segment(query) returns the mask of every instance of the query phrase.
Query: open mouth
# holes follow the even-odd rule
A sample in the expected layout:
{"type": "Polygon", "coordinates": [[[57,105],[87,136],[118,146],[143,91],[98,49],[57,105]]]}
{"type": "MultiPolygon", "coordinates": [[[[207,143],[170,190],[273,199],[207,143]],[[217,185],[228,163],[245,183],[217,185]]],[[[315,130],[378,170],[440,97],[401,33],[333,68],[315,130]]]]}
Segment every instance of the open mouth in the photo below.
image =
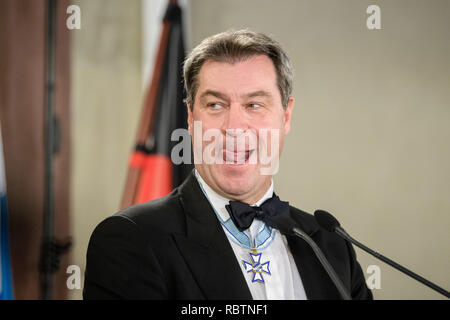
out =
{"type": "Polygon", "coordinates": [[[255,149],[251,150],[239,151],[231,151],[224,149],[223,150],[223,159],[226,164],[228,164],[239,165],[248,163],[249,160],[255,149]]]}

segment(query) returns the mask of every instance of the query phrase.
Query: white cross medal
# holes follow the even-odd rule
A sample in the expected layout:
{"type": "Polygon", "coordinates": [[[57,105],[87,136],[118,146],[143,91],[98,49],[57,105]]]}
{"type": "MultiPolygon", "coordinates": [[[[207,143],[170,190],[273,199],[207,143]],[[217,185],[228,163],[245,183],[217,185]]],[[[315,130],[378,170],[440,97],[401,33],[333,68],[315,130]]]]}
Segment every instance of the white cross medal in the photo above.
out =
{"type": "Polygon", "coordinates": [[[247,273],[252,272],[253,274],[252,282],[254,283],[255,282],[264,283],[263,273],[265,273],[269,275],[271,275],[269,268],[270,261],[265,262],[261,264],[261,261],[262,253],[256,253],[256,251],[253,251],[253,253],[249,253],[252,262],[251,263],[244,260],[242,260],[245,270],[247,273]]]}

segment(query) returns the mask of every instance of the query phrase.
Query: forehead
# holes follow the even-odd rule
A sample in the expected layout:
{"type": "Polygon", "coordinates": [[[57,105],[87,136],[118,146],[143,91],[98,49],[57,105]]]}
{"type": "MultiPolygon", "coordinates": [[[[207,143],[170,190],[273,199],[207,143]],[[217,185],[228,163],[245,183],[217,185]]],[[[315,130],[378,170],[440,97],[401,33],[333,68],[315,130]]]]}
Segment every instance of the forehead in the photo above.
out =
{"type": "Polygon", "coordinates": [[[233,63],[211,60],[205,61],[199,73],[199,86],[196,95],[200,94],[207,90],[213,90],[222,92],[228,95],[241,95],[249,92],[261,90],[272,92],[278,91],[276,71],[273,63],[271,59],[264,55],[258,55],[233,63]]]}

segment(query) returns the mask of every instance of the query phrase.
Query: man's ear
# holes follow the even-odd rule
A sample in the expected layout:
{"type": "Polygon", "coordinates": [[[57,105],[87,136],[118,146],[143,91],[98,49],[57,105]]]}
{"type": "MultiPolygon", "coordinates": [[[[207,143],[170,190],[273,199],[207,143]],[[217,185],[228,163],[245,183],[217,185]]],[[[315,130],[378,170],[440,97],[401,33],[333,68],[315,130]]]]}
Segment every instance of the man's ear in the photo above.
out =
{"type": "Polygon", "coordinates": [[[284,111],[284,134],[287,135],[290,131],[290,126],[292,114],[292,112],[294,105],[294,98],[291,96],[290,95],[288,102],[288,104],[285,110],[284,111]]]}
{"type": "Polygon", "coordinates": [[[188,130],[191,136],[193,135],[193,115],[192,111],[191,104],[190,102],[186,100],[187,114],[188,115],[187,122],[188,126],[188,130]]]}

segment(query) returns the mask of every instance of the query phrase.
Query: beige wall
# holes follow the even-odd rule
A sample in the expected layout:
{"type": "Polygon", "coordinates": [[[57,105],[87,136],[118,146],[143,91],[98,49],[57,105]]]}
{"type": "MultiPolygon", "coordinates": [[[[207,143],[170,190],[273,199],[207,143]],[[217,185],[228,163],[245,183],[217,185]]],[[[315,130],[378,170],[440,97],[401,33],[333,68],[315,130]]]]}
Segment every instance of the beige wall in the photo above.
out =
{"type": "MultiPolygon", "coordinates": [[[[422,1],[351,1],[191,0],[191,47],[206,36],[231,28],[246,27],[271,34],[280,41],[292,58],[296,73],[294,96],[296,100],[292,130],[286,142],[280,170],[275,179],[276,190],[282,198],[309,212],[321,207],[334,213],[346,230],[371,247],[446,288],[450,287],[449,229],[450,225],[450,76],[450,43],[448,39],[450,3],[446,0],[422,1]],[[380,4],[383,30],[369,31],[366,27],[366,9],[369,4],[380,4]]],[[[141,72],[140,1],[78,0],[82,11],[82,29],[74,32],[73,55],[73,180],[72,209],[75,244],[73,262],[84,269],[86,247],[90,234],[97,223],[118,209],[126,172],[128,154],[131,149],[141,106],[141,72]]],[[[378,299],[434,299],[440,296],[357,249],[359,260],[364,270],[370,265],[377,264],[381,269],[381,289],[373,292],[378,299]]],[[[81,298],[81,291],[73,290],[73,298],[81,298]]]]}
{"type": "MultiPolygon", "coordinates": [[[[85,256],[90,235],[97,224],[106,217],[118,210],[124,185],[129,152],[132,148],[141,106],[141,5],[141,1],[105,0],[82,0],[74,2],[81,8],[81,30],[73,30],[72,87],[72,128],[73,150],[72,193],[72,213],[74,244],[72,262],[79,266],[84,275],[85,256]]],[[[81,298],[81,290],[73,290],[72,298],[77,299],[81,298]]]]}

